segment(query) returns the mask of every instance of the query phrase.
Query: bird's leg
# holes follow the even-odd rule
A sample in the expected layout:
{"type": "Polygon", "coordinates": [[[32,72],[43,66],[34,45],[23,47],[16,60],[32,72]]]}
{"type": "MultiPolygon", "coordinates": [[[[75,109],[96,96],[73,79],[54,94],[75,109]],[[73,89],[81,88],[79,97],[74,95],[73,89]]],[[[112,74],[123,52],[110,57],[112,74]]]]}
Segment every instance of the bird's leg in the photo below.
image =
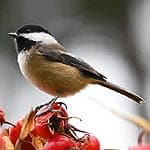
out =
{"type": "Polygon", "coordinates": [[[46,103],[36,107],[35,109],[36,113],[35,117],[38,117],[48,112],[51,112],[52,111],[52,107],[53,105],[59,97],[60,95],[61,94],[57,94],[53,99],[46,103]],[[38,111],[43,107],[45,106],[48,106],[47,110],[43,111],[44,112],[39,112],[38,114],[38,111]]]}
{"type": "Polygon", "coordinates": [[[47,103],[47,105],[52,106],[56,101],[59,97],[61,95],[57,94],[52,100],[47,103]]]}

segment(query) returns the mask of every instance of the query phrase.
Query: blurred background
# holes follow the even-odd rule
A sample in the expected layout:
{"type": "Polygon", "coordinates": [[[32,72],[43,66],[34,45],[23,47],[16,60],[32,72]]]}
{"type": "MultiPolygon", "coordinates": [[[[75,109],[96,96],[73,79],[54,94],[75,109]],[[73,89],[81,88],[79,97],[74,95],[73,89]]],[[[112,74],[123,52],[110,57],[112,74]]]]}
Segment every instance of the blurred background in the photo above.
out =
{"type": "Polygon", "coordinates": [[[67,0],[63,1],[59,0],[25,0],[27,1],[19,0],[1,0],[0,3],[0,85],[0,106],[5,110],[8,120],[14,122],[20,118],[28,112],[30,108],[49,101],[52,97],[36,89],[29,84],[27,82],[20,73],[17,63],[17,57],[13,40],[6,34],[9,32],[13,32],[20,26],[24,24],[36,24],[44,26],[52,33],[55,35],[56,39],[62,43],[67,50],[77,56],[82,58],[87,61],[100,72],[106,76],[108,80],[136,93],[145,98],[146,101],[144,105],[140,106],[131,101],[127,98],[109,90],[98,86],[89,86],[76,95],[59,100],[67,103],[70,116],[79,116],[84,121],[71,120],[73,124],[82,129],[88,131],[98,137],[103,148],[127,149],[131,145],[136,144],[139,131],[138,127],[122,119],[115,116],[103,108],[100,103],[102,103],[116,110],[129,114],[131,113],[149,118],[150,114],[149,108],[150,104],[149,100],[150,96],[149,89],[150,91],[150,49],[150,18],[150,1],[148,0],[94,0],[67,0]]]}

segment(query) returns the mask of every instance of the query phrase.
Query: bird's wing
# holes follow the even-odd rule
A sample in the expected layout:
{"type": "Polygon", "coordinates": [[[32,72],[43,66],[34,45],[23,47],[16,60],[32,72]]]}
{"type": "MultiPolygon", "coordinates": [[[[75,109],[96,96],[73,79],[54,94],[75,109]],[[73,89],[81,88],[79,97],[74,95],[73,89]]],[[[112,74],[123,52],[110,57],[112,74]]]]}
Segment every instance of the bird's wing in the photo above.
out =
{"type": "Polygon", "coordinates": [[[64,50],[59,50],[59,47],[56,47],[56,45],[53,47],[46,47],[41,45],[37,47],[39,51],[41,55],[42,54],[45,58],[46,59],[50,61],[55,61],[68,65],[78,68],[84,75],[88,77],[92,77],[96,79],[104,80],[108,79],[106,77],[99,73],[93,68],[83,60],[74,56],[73,55],[69,53],[64,50]],[[54,48],[55,46],[55,50],[54,48]]]}

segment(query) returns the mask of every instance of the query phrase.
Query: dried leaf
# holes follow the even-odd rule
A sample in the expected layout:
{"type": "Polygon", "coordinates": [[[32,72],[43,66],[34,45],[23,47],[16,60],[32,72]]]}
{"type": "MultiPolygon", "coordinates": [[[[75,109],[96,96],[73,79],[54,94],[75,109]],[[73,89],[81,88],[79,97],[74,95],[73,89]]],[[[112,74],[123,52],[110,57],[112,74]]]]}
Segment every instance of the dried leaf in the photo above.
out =
{"type": "Polygon", "coordinates": [[[37,150],[42,150],[43,148],[44,143],[42,139],[42,138],[31,135],[32,139],[32,144],[35,148],[37,150]]]}
{"type": "Polygon", "coordinates": [[[148,132],[150,132],[150,120],[148,120],[144,118],[139,116],[133,115],[129,114],[131,115],[120,114],[122,113],[116,113],[116,112],[114,113],[121,117],[133,123],[138,126],[144,130],[148,132]]]}
{"type": "Polygon", "coordinates": [[[7,129],[3,129],[2,132],[3,137],[4,136],[8,136],[9,134],[9,130],[7,129]]]}
{"type": "Polygon", "coordinates": [[[34,127],[34,122],[35,112],[32,108],[30,112],[30,113],[26,115],[22,121],[22,126],[19,138],[18,139],[15,146],[15,150],[21,150],[21,148],[23,141],[28,135],[30,132],[31,131],[32,131],[34,127]]]}
{"type": "Polygon", "coordinates": [[[19,138],[20,140],[24,140],[28,135],[30,132],[31,131],[33,130],[34,126],[34,121],[35,111],[33,111],[33,108],[28,115],[26,115],[22,122],[22,127],[21,132],[19,138]]]}
{"type": "Polygon", "coordinates": [[[14,150],[14,147],[8,136],[3,136],[2,139],[4,140],[5,144],[5,150],[14,150]]]}

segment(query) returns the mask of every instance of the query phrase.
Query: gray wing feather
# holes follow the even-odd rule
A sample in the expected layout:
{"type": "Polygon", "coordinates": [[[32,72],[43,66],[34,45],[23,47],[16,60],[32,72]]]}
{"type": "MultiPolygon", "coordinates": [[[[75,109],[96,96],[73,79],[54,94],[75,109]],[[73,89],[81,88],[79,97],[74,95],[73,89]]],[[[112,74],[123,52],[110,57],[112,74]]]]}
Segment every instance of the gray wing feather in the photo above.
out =
{"type": "Polygon", "coordinates": [[[63,63],[67,65],[70,65],[79,69],[84,75],[88,77],[92,77],[97,79],[104,80],[104,82],[107,78],[101,74],[97,72],[97,71],[84,61],[82,59],[75,57],[67,52],[66,51],[58,50],[60,49],[55,50],[50,47],[47,47],[39,46],[38,49],[41,54],[45,57],[45,59],[52,61],[55,61],[63,63]]]}

